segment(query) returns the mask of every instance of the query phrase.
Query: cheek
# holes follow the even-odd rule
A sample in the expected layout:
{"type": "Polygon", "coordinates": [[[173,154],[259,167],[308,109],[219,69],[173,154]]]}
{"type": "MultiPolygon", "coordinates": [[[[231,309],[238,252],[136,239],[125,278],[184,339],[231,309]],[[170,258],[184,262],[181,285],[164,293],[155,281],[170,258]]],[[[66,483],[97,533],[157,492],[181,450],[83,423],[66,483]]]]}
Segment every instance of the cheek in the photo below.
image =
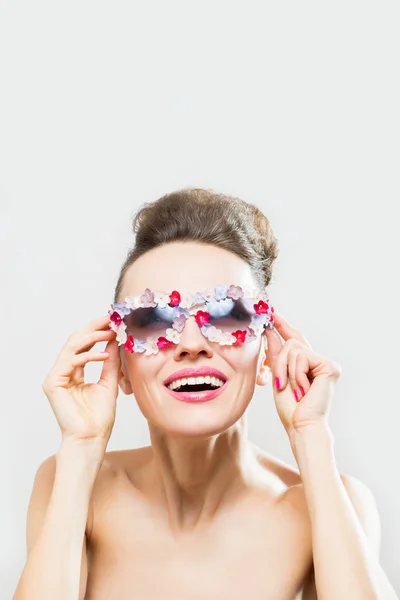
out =
{"type": "Polygon", "coordinates": [[[249,344],[245,344],[235,347],[221,347],[221,351],[220,353],[223,357],[231,366],[234,371],[238,373],[243,372],[256,373],[259,361],[262,360],[262,355],[260,352],[261,340],[257,340],[249,344]]]}

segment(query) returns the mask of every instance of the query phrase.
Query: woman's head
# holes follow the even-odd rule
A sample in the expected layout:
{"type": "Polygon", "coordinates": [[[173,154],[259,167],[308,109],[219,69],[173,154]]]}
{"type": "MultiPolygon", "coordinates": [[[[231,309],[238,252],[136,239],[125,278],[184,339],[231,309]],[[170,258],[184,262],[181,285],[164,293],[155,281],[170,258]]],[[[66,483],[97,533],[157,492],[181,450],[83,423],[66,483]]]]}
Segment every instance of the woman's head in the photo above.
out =
{"type": "MultiPolygon", "coordinates": [[[[128,255],[119,275],[113,302],[123,301],[126,296],[141,295],[146,289],[170,291],[177,290],[182,293],[206,290],[221,284],[263,289],[270,283],[273,263],[278,254],[277,245],[268,220],[258,208],[237,198],[227,196],[207,190],[189,188],[169,194],[152,203],[145,204],[135,216],[133,226],[136,236],[135,245],[128,255]]],[[[204,337],[194,318],[188,318],[179,343],[154,355],[130,354],[121,348],[121,387],[125,394],[134,393],[141,411],[151,424],[171,434],[187,436],[213,435],[228,428],[241,417],[252,397],[255,383],[264,384],[266,380],[265,355],[265,335],[252,343],[239,346],[220,346],[204,337]],[[205,366],[222,370],[228,381],[225,390],[213,401],[190,404],[174,399],[166,390],[163,382],[171,373],[186,367],[196,368],[205,366]]]]}

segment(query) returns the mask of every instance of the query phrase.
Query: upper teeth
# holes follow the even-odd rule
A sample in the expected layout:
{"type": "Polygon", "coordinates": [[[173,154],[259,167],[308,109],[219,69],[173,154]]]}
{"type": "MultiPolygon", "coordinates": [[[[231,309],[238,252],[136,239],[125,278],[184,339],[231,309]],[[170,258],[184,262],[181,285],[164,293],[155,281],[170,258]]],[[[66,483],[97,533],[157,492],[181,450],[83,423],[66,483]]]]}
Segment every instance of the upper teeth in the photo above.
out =
{"type": "Polygon", "coordinates": [[[222,386],[225,382],[215,377],[206,376],[204,377],[193,377],[178,379],[174,381],[166,386],[170,389],[176,389],[184,385],[192,385],[205,384],[203,383],[214,385],[212,386],[218,387],[222,386]]]}

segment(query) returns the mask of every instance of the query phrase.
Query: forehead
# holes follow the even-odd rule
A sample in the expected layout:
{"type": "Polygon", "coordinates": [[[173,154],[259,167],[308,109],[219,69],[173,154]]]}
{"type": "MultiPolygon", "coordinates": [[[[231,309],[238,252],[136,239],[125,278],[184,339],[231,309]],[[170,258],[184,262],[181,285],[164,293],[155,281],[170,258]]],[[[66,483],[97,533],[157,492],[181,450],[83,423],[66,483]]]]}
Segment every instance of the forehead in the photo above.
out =
{"type": "Polygon", "coordinates": [[[249,265],[237,255],[217,246],[195,242],[185,242],[181,241],[167,244],[148,251],[133,263],[126,272],[120,298],[142,294],[147,287],[148,289],[169,292],[177,289],[180,293],[202,291],[208,288],[212,288],[219,284],[223,285],[256,286],[256,281],[249,265]]]}

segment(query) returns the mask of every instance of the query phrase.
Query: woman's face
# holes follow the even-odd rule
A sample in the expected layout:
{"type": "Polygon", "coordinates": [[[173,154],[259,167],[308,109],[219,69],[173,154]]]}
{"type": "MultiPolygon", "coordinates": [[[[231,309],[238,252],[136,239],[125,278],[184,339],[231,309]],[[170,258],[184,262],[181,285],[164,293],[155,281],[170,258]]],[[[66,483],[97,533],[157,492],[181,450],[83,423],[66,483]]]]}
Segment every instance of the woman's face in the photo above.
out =
{"type": "MultiPolygon", "coordinates": [[[[268,379],[268,368],[264,365],[266,341],[264,334],[251,343],[234,346],[224,346],[208,340],[202,333],[194,318],[190,317],[186,321],[179,343],[149,356],[142,353],[128,353],[120,345],[121,361],[120,387],[126,395],[133,393],[144,416],[153,425],[170,434],[183,436],[212,435],[224,431],[240,419],[252,398],[256,382],[264,386],[268,379]],[[205,402],[183,402],[171,396],[162,382],[169,376],[180,369],[204,366],[219,369],[227,379],[226,387],[215,399],[205,402]]],[[[141,295],[147,288],[170,293],[175,289],[181,293],[203,291],[219,284],[258,287],[249,265],[239,257],[219,247],[192,242],[174,242],[154,249],[141,256],[126,272],[119,300],[123,302],[126,296],[141,295]]]]}

